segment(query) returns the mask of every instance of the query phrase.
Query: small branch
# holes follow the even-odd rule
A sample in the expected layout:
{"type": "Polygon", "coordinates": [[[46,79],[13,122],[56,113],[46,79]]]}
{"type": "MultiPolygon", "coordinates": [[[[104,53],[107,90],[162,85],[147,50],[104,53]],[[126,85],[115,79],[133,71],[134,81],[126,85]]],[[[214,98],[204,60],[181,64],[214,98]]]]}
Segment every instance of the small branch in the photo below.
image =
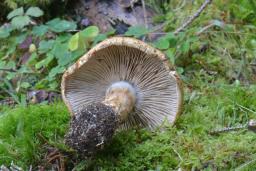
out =
{"type": "Polygon", "coordinates": [[[141,0],[142,5],[143,9],[144,21],[144,23],[146,27],[147,29],[148,27],[147,15],[146,8],[144,0],[141,0]]]}
{"type": "Polygon", "coordinates": [[[0,71],[15,72],[17,72],[17,70],[13,69],[1,68],[0,67],[0,71]]]}
{"type": "Polygon", "coordinates": [[[167,25],[166,21],[165,23],[163,23],[152,28],[152,33],[157,32],[155,31],[161,30],[167,25]]]}
{"type": "Polygon", "coordinates": [[[195,14],[188,18],[189,19],[185,22],[178,28],[174,31],[174,34],[177,34],[182,31],[189,25],[197,18],[199,17],[199,16],[203,11],[212,1],[213,0],[205,0],[205,1],[196,12],[195,14]]]}
{"type": "Polygon", "coordinates": [[[197,32],[196,35],[200,35],[201,34],[210,28],[214,26],[214,24],[210,23],[212,24],[207,25],[197,32]]]}
{"type": "MultiPolygon", "coordinates": [[[[27,72],[21,73],[17,70],[15,69],[10,68],[12,69],[2,68],[0,68],[0,73],[1,71],[4,72],[17,72],[17,74],[41,74],[40,72],[33,71],[29,72],[31,71],[27,72]]],[[[0,80],[1,80],[1,79],[0,78],[0,80]]]]}

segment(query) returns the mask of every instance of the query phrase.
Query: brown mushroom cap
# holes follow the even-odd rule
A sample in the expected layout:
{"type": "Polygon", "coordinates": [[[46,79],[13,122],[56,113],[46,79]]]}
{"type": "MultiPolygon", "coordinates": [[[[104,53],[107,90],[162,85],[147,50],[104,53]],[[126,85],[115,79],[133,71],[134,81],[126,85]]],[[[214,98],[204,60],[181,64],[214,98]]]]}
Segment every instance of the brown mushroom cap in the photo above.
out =
{"type": "Polygon", "coordinates": [[[90,104],[104,101],[106,92],[111,85],[120,81],[125,81],[132,85],[136,91],[136,102],[133,110],[129,115],[127,120],[120,125],[120,128],[128,128],[134,126],[142,126],[152,129],[162,124],[165,120],[172,124],[176,119],[181,110],[182,102],[182,88],[180,80],[173,67],[166,58],[165,54],[145,43],[137,39],[125,37],[112,37],[98,44],[82,57],[73,65],[67,69],[62,78],[62,82],[61,86],[62,92],[62,96],[72,115],[76,115],[81,108],[90,104]]]}

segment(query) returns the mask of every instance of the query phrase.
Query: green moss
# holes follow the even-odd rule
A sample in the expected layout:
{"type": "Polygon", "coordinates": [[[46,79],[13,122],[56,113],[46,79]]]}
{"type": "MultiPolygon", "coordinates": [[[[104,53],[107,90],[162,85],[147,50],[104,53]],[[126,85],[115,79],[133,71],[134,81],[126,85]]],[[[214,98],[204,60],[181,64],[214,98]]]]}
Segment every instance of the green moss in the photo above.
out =
{"type": "Polygon", "coordinates": [[[42,159],[44,154],[44,150],[42,145],[45,143],[43,139],[47,140],[49,142],[60,142],[64,135],[66,130],[69,117],[66,107],[61,103],[57,103],[52,105],[33,105],[26,107],[18,107],[14,109],[5,110],[0,116],[0,163],[3,164],[9,165],[13,160],[15,164],[20,166],[27,167],[31,164],[35,164],[42,159]]]}

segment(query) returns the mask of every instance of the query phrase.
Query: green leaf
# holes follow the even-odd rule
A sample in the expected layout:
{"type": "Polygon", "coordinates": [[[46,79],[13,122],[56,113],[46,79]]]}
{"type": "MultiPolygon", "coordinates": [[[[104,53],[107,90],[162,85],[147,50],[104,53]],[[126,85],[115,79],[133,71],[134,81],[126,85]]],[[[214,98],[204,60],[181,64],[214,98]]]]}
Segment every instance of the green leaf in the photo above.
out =
{"type": "Polygon", "coordinates": [[[58,59],[58,62],[59,66],[67,66],[67,65],[72,63],[74,59],[73,57],[72,59],[72,52],[66,52],[62,57],[58,59]]]}
{"type": "Polygon", "coordinates": [[[8,14],[7,19],[9,20],[14,17],[17,16],[22,16],[24,14],[24,10],[22,6],[21,8],[18,8],[12,11],[8,14]]]}
{"type": "Polygon", "coordinates": [[[63,32],[69,30],[75,30],[77,27],[76,23],[65,20],[60,20],[59,18],[55,18],[57,19],[54,19],[46,23],[47,27],[48,25],[50,29],[51,30],[54,32],[58,32],[56,33],[63,32]]]}
{"type": "Polygon", "coordinates": [[[168,58],[172,64],[175,64],[175,49],[173,48],[171,48],[165,51],[165,52],[168,58]]]}
{"type": "Polygon", "coordinates": [[[78,48],[80,50],[86,51],[87,50],[87,46],[89,46],[89,42],[92,40],[89,38],[85,38],[85,37],[80,34],[82,33],[79,33],[79,37],[78,48]]]}
{"type": "Polygon", "coordinates": [[[86,51],[83,50],[79,50],[78,48],[78,50],[71,52],[71,58],[72,60],[76,60],[82,56],[86,51]]]}
{"type": "Polygon", "coordinates": [[[24,136],[24,117],[22,116],[20,117],[19,117],[16,128],[15,136],[17,137],[21,137],[24,136]]]}
{"type": "Polygon", "coordinates": [[[223,28],[225,25],[226,24],[222,21],[218,20],[212,20],[211,22],[212,24],[221,28],[223,28]]]}
{"type": "Polygon", "coordinates": [[[251,39],[250,41],[250,45],[255,49],[256,49],[256,39],[251,39]]]}
{"type": "Polygon", "coordinates": [[[50,53],[47,53],[47,57],[36,64],[35,67],[36,69],[40,69],[40,68],[48,66],[49,63],[54,59],[54,55],[50,53]]]}
{"type": "Polygon", "coordinates": [[[31,69],[24,65],[22,65],[20,69],[19,68],[17,72],[20,73],[32,73],[33,71],[31,69]]]}
{"type": "Polygon", "coordinates": [[[80,32],[81,36],[83,36],[85,38],[92,38],[96,37],[99,33],[99,30],[97,26],[90,26],[84,29],[84,30],[80,32]]]}
{"type": "Polygon", "coordinates": [[[18,16],[14,17],[11,21],[12,26],[17,29],[21,29],[28,25],[30,21],[30,17],[28,16],[18,16]]]}
{"type": "Polygon", "coordinates": [[[187,53],[188,52],[190,48],[190,44],[189,41],[185,41],[181,46],[180,49],[182,53],[187,53]]]}
{"type": "Polygon", "coordinates": [[[50,71],[49,76],[50,81],[51,80],[58,74],[60,74],[64,72],[65,71],[65,67],[60,66],[56,66],[58,67],[55,67],[50,71]]]}
{"type": "Polygon", "coordinates": [[[176,70],[178,73],[178,74],[182,75],[184,73],[184,69],[181,67],[177,67],[176,70]]]}
{"type": "Polygon", "coordinates": [[[11,9],[16,9],[18,7],[17,2],[16,4],[17,0],[16,2],[14,1],[10,0],[6,0],[4,1],[7,6],[11,9]]]}
{"type": "Polygon", "coordinates": [[[155,43],[155,47],[161,50],[168,49],[170,44],[169,45],[169,41],[165,38],[161,38],[155,43]]]}
{"type": "Polygon", "coordinates": [[[17,75],[17,73],[13,72],[9,72],[6,77],[7,80],[10,80],[16,77],[17,75]]]}
{"type": "Polygon", "coordinates": [[[36,7],[31,7],[26,11],[26,15],[28,15],[34,17],[39,17],[43,15],[44,14],[42,10],[40,8],[36,7]]]}
{"type": "Polygon", "coordinates": [[[51,52],[52,52],[52,53],[57,59],[61,59],[65,56],[67,55],[68,51],[68,43],[61,43],[56,41],[53,48],[51,52]]]}
{"type": "Polygon", "coordinates": [[[79,33],[77,33],[71,37],[68,44],[68,47],[70,51],[74,51],[78,49],[79,41],[79,33]]]}
{"type": "Polygon", "coordinates": [[[103,34],[106,34],[108,36],[114,35],[116,32],[116,30],[114,29],[109,29],[111,30],[103,34]]]}
{"type": "Polygon", "coordinates": [[[4,69],[6,65],[6,61],[4,61],[0,60],[0,68],[3,69],[4,69]]]}
{"type": "Polygon", "coordinates": [[[5,66],[6,69],[15,69],[16,65],[16,63],[15,62],[10,60],[5,66]]]}
{"type": "Polygon", "coordinates": [[[44,78],[42,79],[36,83],[35,87],[34,85],[35,89],[43,89],[48,86],[48,82],[47,78],[44,78]]]}
{"type": "Polygon", "coordinates": [[[17,44],[15,43],[11,43],[8,48],[7,53],[6,51],[6,56],[7,56],[14,53],[16,49],[17,44]]]}
{"type": "Polygon", "coordinates": [[[149,33],[149,30],[143,26],[131,26],[133,27],[129,27],[127,32],[124,34],[127,36],[136,36],[134,37],[138,38],[149,33]]]}
{"type": "Polygon", "coordinates": [[[84,30],[77,33],[70,38],[68,45],[68,47],[70,51],[74,51],[78,49],[82,50],[86,50],[86,49],[88,42],[95,38],[99,34],[99,30],[98,27],[94,26],[90,26],[85,29],[84,30]]]}
{"type": "Polygon", "coordinates": [[[52,81],[49,85],[49,87],[51,90],[55,90],[58,89],[59,85],[60,84],[56,81],[52,81]]]}
{"type": "Polygon", "coordinates": [[[47,40],[42,40],[39,44],[39,48],[38,49],[39,53],[42,53],[40,54],[48,52],[49,50],[53,48],[53,44],[56,42],[54,40],[50,40],[46,41],[47,40]]]}
{"type": "Polygon", "coordinates": [[[16,45],[20,44],[26,39],[28,34],[26,33],[28,32],[25,32],[21,34],[16,36],[15,39],[15,43],[16,45]]]}
{"type": "Polygon", "coordinates": [[[107,37],[115,34],[116,30],[114,29],[111,30],[103,34],[99,34],[94,38],[92,46],[94,46],[98,43],[106,39],[107,39],[107,37]]]}
{"type": "Polygon", "coordinates": [[[68,42],[69,40],[72,36],[72,35],[68,33],[64,33],[60,35],[58,35],[58,37],[56,39],[57,42],[62,42],[60,43],[64,42],[68,42]]]}
{"type": "Polygon", "coordinates": [[[27,105],[26,96],[25,94],[21,94],[20,99],[20,105],[24,107],[27,105]]]}
{"type": "Polygon", "coordinates": [[[38,56],[36,52],[33,52],[30,57],[28,61],[26,62],[29,64],[33,64],[36,60],[37,57],[38,59],[38,56]]]}
{"type": "Polygon", "coordinates": [[[175,47],[177,43],[177,38],[172,32],[167,34],[163,37],[168,40],[170,44],[169,46],[171,47],[175,47]]]}
{"type": "Polygon", "coordinates": [[[10,30],[4,27],[1,27],[0,30],[0,38],[7,38],[10,34],[10,30]]]}
{"type": "Polygon", "coordinates": [[[22,82],[20,86],[21,87],[26,89],[30,87],[31,86],[30,83],[26,82],[22,82]]]}
{"type": "Polygon", "coordinates": [[[106,39],[107,37],[107,35],[105,34],[100,34],[94,38],[93,46],[95,46],[97,43],[102,41],[106,39]]]}
{"type": "Polygon", "coordinates": [[[37,36],[42,36],[46,34],[48,30],[48,26],[44,25],[39,25],[41,26],[34,26],[32,31],[32,35],[33,34],[37,36]]]}

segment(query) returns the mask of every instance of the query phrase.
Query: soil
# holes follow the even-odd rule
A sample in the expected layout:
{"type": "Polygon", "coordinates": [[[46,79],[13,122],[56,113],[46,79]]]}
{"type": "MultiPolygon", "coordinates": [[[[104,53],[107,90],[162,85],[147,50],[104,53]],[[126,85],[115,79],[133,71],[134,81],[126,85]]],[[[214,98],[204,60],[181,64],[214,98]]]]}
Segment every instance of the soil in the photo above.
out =
{"type": "Polygon", "coordinates": [[[101,103],[95,103],[84,107],[75,115],[72,118],[69,131],[65,138],[66,144],[78,152],[79,155],[86,156],[90,156],[99,150],[103,148],[104,144],[110,141],[116,130],[118,125],[118,118],[116,114],[112,108],[101,103]]]}

